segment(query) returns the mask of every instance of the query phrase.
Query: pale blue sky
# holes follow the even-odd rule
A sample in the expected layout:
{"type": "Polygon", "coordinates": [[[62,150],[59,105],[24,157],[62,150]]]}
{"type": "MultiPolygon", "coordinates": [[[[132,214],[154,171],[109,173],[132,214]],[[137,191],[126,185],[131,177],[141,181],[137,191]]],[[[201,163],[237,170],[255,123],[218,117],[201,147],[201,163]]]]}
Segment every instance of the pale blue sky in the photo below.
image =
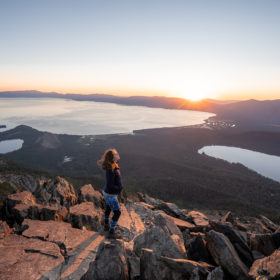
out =
{"type": "Polygon", "coordinates": [[[280,98],[280,1],[266,0],[206,0],[202,1],[156,0],[113,0],[109,1],[79,0],[24,0],[0,0],[0,90],[13,89],[31,89],[82,92],[86,93],[99,92],[128,95],[143,94],[162,94],[194,98],[205,97],[241,98],[247,96],[261,98],[280,98]]]}

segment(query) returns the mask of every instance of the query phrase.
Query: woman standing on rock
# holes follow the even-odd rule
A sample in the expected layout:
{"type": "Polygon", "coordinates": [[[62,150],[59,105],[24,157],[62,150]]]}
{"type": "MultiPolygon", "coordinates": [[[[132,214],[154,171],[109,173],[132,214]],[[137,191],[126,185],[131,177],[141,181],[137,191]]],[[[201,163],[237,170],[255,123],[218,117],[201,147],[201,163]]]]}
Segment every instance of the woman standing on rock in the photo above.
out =
{"type": "Polygon", "coordinates": [[[118,163],[120,159],[119,154],[116,149],[107,149],[104,153],[98,163],[106,173],[106,184],[103,193],[105,204],[104,229],[104,231],[109,231],[109,237],[117,238],[115,231],[119,218],[121,214],[120,206],[118,200],[118,196],[122,190],[122,186],[120,169],[118,163]],[[109,221],[109,217],[112,210],[113,211],[113,215],[111,223],[109,221]]]}

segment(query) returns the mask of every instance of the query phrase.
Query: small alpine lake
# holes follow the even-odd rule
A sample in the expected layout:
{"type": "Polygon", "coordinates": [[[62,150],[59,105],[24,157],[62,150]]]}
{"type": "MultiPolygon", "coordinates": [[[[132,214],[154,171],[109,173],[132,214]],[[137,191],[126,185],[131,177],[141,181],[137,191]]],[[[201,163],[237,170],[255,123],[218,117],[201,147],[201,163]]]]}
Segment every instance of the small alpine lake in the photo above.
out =
{"type": "Polygon", "coordinates": [[[280,157],[250,150],[235,147],[223,146],[218,146],[212,145],[214,146],[206,146],[197,151],[198,153],[207,155],[216,158],[225,160],[231,163],[240,163],[250,169],[255,171],[260,174],[264,176],[272,179],[276,181],[280,182],[280,157]]]}
{"type": "Polygon", "coordinates": [[[0,154],[4,154],[15,151],[21,149],[24,142],[22,139],[12,139],[10,140],[6,140],[0,141],[0,154]]]}

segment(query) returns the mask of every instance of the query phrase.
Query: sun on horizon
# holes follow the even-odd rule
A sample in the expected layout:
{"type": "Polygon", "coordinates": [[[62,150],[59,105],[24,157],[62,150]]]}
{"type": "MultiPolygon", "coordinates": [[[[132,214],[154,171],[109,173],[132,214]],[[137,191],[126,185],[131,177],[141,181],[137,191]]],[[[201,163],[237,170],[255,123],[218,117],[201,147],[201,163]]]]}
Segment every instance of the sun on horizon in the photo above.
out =
{"type": "Polygon", "coordinates": [[[32,88],[63,92],[90,93],[101,93],[117,95],[176,96],[195,101],[207,98],[236,100],[253,98],[260,99],[273,99],[280,98],[280,58],[279,54],[280,44],[280,19],[279,14],[280,2],[273,1],[269,4],[265,1],[233,1],[229,3],[188,1],[111,1],[109,5],[102,1],[41,1],[31,0],[22,5],[21,1],[2,1],[0,5],[1,44],[0,59],[0,88],[32,88]]]}

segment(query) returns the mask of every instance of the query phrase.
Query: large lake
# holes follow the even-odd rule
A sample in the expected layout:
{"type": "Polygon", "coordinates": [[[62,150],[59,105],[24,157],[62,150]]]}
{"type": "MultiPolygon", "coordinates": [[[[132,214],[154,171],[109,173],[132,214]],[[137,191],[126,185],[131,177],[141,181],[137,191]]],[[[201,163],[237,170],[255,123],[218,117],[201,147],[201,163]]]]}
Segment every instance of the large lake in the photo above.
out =
{"type": "Polygon", "coordinates": [[[198,151],[200,154],[205,153],[206,155],[225,160],[232,163],[240,163],[264,176],[275,180],[280,182],[280,157],[278,156],[270,155],[240,148],[224,146],[206,146],[198,151]]]}
{"type": "Polygon", "coordinates": [[[85,101],[78,101],[62,99],[48,98],[0,98],[0,125],[7,125],[7,130],[21,124],[27,125],[39,130],[62,134],[89,135],[94,135],[120,133],[130,133],[134,130],[152,128],[167,127],[186,126],[199,124],[214,114],[204,112],[142,107],[144,106],[127,106],[108,103],[85,101]]]}

